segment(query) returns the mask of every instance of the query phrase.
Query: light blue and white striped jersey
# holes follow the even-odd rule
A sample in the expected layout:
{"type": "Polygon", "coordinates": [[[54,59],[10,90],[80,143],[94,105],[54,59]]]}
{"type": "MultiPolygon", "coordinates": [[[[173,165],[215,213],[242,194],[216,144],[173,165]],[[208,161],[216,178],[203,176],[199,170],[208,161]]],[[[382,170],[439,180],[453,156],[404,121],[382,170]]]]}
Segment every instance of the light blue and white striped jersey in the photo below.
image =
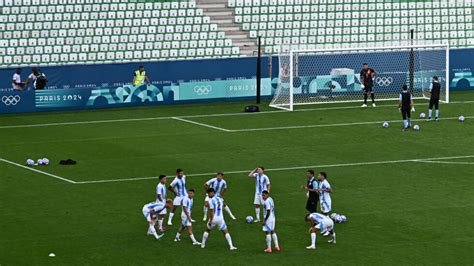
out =
{"type": "Polygon", "coordinates": [[[214,210],[214,214],[213,219],[220,218],[224,219],[223,218],[223,199],[215,196],[209,201],[209,208],[214,210]]]}
{"type": "Polygon", "coordinates": [[[227,188],[227,186],[226,181],[222,179],[220,180],[219,180],[216,178],[212,178],[206,182],[206,184],[215,190],[215,195],[219,197],[220,195],[220,193],[223,188],[227,188]]]}
{"type": "MultiPolygon", "coordinates": [[[[166,186],[164,184],[160,183],[158,183],[156,190],[156,194],[159,195],[161,195],[162,201],[165,202],[166,200],[166,186]]],[[[158,201],[158,196],[157,199],[158,201]]]]}
{"type": "Polygon", "coordinates": [[[270,214],[269,218],[275,218],[274,206],[274,202],[272,198],[270,197],[267,198],[267,199],[263,201],[264,214],[263,212],[264,217],[266,217],[268,209],[269,211],[270,209],[270,214]]]}
{"type": "Polygon", "coordinates": [[[265,190],[267,190],[267,185],[271,183],[270,182],[269,177],[264,174],[261,175],[261,176],[257,173],[255,173],[254,176],[256,180],[256,194],[261,195],[261,193],[265,190]]]}
{"type": "Polygon", "coordinates": [[[152,209],[153,209],[155,213],[159,213],[160,212],[164,209],[165,209],[165,203],[163,202],[158,202],[154,201],[156,202],[150,202],[152,203],[145,204],[144,208],[147,208],[149,213],[152,209]]]}
{"type": "Polygon", "coordinates": [[[182,205],[182,215],[186,215],[184,211],[184,208],[185,206],[188,212],[189,216],[191,216],[192,209],[193,205],[193,199],[189,198],[189,196],[187,195],[183,198],[182,205]]]}
{"type": "Polygon", "coordinates": [[[324,221],[330,220],[330,218],[326,216],[319,213],[314,212],[316,213],[312,213],[311,212],[310,217],[314,224],[315,223],[322,223],[324,221]]]}
{"type": "MultiPolygon", "coordinates": [[[[328,192],[321,192],[319,193],[320,203],[329,205],[330,207],[331,203],[331,200],[330,193],[328,192]]],[[[327,179],[325,179],[319,183],[319,189],[330,189],[331,187],[327,179]]]]}
{"type": "Polygon", "coordinates": [[[186,176],[182,176],[181,178],[176,177],[170,185],[176,192],[179,197],[183,197],[187,195],[186,184],[186,176]]]}

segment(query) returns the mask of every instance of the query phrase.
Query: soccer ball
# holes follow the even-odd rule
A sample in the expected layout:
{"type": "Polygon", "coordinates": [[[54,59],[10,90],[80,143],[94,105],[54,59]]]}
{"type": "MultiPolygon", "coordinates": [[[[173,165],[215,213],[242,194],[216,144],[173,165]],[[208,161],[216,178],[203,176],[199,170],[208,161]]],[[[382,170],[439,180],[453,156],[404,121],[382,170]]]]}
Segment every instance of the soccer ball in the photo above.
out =
{"type": "Polygon", "coordinates": [[[424,119],[426,116],[426,114],[424,113],[420,113],[419,117],[422,119],[424,119]]]}
{"type": "Polygon", "coordinates": [[[45,158],[41,159],[43,160],[43,165],[49,165],[50,162],[49,159],[45,158]]]}
{"type": "Polygon", "coordinates": [[[384,122],[383,124],[383,128],[388,128],[390,126],[388,122],[384,122]]]}
{"type": "Polygon", "coordinates": [[[464,122],[465,118],[465,117],[461,115],[461,117],[460,115],[458,119],[460,122],[464,122]]]}
{"type": "Polygon", "coordinates": [[[248,223],[252,223],[254,219],[253,218],[252,216],[247,216],[246,219],[247,224],[248,223]]]}
{"type": "Polygon", "coordinates": [[[30,166],[33,166],[35,163],[35,161],[31,159],[27,159],[26,164],[30,166]]]}
{"type": "Polygon", "coordinates": [[[418,125],[414,125],[413,128],[415,131],[419,131],[420,130],[420,126],[418,125]]]}
{"type": "Polygon", "coordinates": [[[43,165],[44,163],[43,159],[38,159],[37,162],[38,165],[43,165]]]}

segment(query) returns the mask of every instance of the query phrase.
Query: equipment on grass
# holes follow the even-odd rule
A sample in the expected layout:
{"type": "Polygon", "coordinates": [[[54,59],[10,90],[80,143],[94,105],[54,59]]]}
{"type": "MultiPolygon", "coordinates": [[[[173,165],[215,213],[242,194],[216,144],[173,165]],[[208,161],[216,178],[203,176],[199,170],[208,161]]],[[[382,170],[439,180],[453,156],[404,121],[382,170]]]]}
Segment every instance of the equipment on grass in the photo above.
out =
{"type": "Polygon", "coordinates": [[[38,165],[44,165],[44,163],[43,159],[38,159],[37,162],[38,165]]]}
{"type": "Polygon", "coordinates": [[[75,165],[76,163],[77,162],[71,159],[66,159],[68,160],[60,160],[60,164],[63,165],[75,165]]]}
{"type": "Polygon", "coordinates": [[[461,115],[461,117],[460,115],[458,119],[460,122],[464,122],[465,121],[465,117],[461,115]]]}
{"type": "Polygon", "coordinates": [[[27,159],[26,164],[30,166],[33,166],[35,163],[35,161],[31,159],[27,159]]]}
{"type": "Polygon", "coordinates": [[[259,107],[254,105],[249,105],[251,106],[246,106],[244,111],[247,112],[259,112],[259,107]]]}
{"type": "Polygon", "coordinates": [[[337,223],[343,223],[347,222],[347,217],[344,215],[339,214],[335,213],[332,213],[330,216],[331,219],[337,223]]]}
{"type": "Polygon", "coordinates": [[[391,125],[387,122],[384,122],[383,124],[383,128],[387,128],[391,125]]]}
{"type": "Polygon", "coordinates": [[[247,224],[248,223],[252,223],[254,219],[253,218],[252,216],[247,216],[246,219],[247,224]]]}
{"type": "Polygon", "coordinates": [[[398,100],[402,85],[414,83],[410,90],[414,99],[430,99],[429,87],[433,76],[442,77],[440,81],[442,90],[440,100],[444,102],[449,102],[449,87],[446,82],[449,78],[449,46],[444,44],[428,44],[405,41],[395,43],[381,43],[380,46],[372,47],[323,48],[305,45],[303,50],[296,46],[282,47],[282,52],[279,56],[279,79],[275,93],[270,105],[272,107],[292,111],[295,105],[348,102],[359,102],[363,100],[364,89],[370,92],[370,88],[364,88],[360,80],[360,71],[364,62],[376,70],[377,75],[373,79],[371,90],[375,92],[376,100],[398,100]]]}
{"type": "Polygon", "coordinates": [[[43,165],[49,165],[50,162],[48,158],[43,158],[43,165]]]}
{"type": "Polygon", "coordinates": [[[424,119],[426,116],[426,114],[424,113],[420,113],[419,117],[422,119],[424,119]]]}
{"type": "Polygon", "coordinates": [[[420,130],[420,126],[418,125],[414,125],[413,128],[413,130],[418,131],[420,130]]]}

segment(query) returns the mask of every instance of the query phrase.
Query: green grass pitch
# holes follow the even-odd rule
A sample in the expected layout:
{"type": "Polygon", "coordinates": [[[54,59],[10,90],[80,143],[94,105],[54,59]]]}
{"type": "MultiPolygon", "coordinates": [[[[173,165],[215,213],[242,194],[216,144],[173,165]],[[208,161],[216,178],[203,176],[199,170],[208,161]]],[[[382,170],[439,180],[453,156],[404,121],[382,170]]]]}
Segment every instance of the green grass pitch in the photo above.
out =
{"type": "MultiPolygon", "coordinates": [[[[422,127],[420,131],[401,132],[401,122],[392,122],[390,128],[382,129],[382,121],[400,121],[401,116],[393,102],[380,102],[378,108],[360,109],[358,104],[337,104],[302,107],[295,112],[269,112],[257,114],[231,115],[242,111],[246,102],[133,108],[72,112],[10,115],[0,116],[0,159],[24,165],[27,158],[47,157],[53,162],[49,166],[33,168],[50,174],[36,172],[0,160],[0,265],[42,265],[55,264],[122,265],[167,264],[171,265],[262,264],[285,264],[289,265],[330,264],[386,265],[393,264],[444,264],[473,265],[474,231],[471,224],[474,219],[474,94],[466,92],[452,93],[453,103],[441,106],[441,122],[414,121],[422,127]],[[192,246],[186,232],[179,243],[172,242],[181,216],[175,216],[174,224],[160,242],[145,236],[147,224],[141,212],[142,206],[155,199],[156,176],[162,173],[172,175],[176,168],[183,168],[188,176],[188,187],[197,189],[193,214],[195,235],[200,242],[203,233],[202,210],[204,199],[203,183],[214,175],[196,175],[225,171],[229,188],[225,198],[239,220],[225,219],[237,250],[231,253],[222,234],[216,230],[211,233],[205,250],[192,246]],[[333,246],[318,234],[318,248],[312,252],[305,249],[309,243],[308,224],[304,221],[306,196],[299,188],[305,181],[306,167],[327,172],[333,189],[333,211],[344,214],[348,217],[348,223],[335,225],[338,243],[333,246]],[[243,172],[260,165],[265,166],[272,185],[272,196],[276,205],[276,227],[282,251],[264,255],[265,241],[261,225],[245,223],[245,216],[254,214],[253,197],[256,183],[243,172]],[[79,162],[74,166],[58,166],[58,160],[72,158],[79,162]],[[459,114],[468,117],[464,123],[456,121],[459,114]],[[56,177],[62,177],[74,182],[69,183],[56,177]],[[48,253],[56,253],[56,258],[48,257],[48,253]]],[[[427,102],[417,101],[415,116],[427,111],[427,102]]],[[[265,106],[263,111],[275,111],[265,106]]]]}

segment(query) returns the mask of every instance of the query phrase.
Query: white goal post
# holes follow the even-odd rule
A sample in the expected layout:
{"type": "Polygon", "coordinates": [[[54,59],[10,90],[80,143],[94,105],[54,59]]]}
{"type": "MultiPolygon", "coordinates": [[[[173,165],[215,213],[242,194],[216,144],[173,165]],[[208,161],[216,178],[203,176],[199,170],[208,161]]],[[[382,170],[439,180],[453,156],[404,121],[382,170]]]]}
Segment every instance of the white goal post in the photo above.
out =
{"type": "Polygon", "coordinates": [[[313,49],[307,47],[304,49],[288,47],[279,54],[279,81],[270,106],[276,108],[292,111],[295,105],[318,104],[326,103],[363,102],[363,90],[360,79],[360,72],[365,62],[377,73],[373,79],[373,89],[376,101],[398,100],[402,85],[407,85],[414,99],[429,99],[431,80],[433,76],[437,76],[441,85],[440,101],[449,103],[449,44],[416,44],[406,43],[397,45],[392,44],[378,47],[349,47],[345,48],[313,49]]]}

